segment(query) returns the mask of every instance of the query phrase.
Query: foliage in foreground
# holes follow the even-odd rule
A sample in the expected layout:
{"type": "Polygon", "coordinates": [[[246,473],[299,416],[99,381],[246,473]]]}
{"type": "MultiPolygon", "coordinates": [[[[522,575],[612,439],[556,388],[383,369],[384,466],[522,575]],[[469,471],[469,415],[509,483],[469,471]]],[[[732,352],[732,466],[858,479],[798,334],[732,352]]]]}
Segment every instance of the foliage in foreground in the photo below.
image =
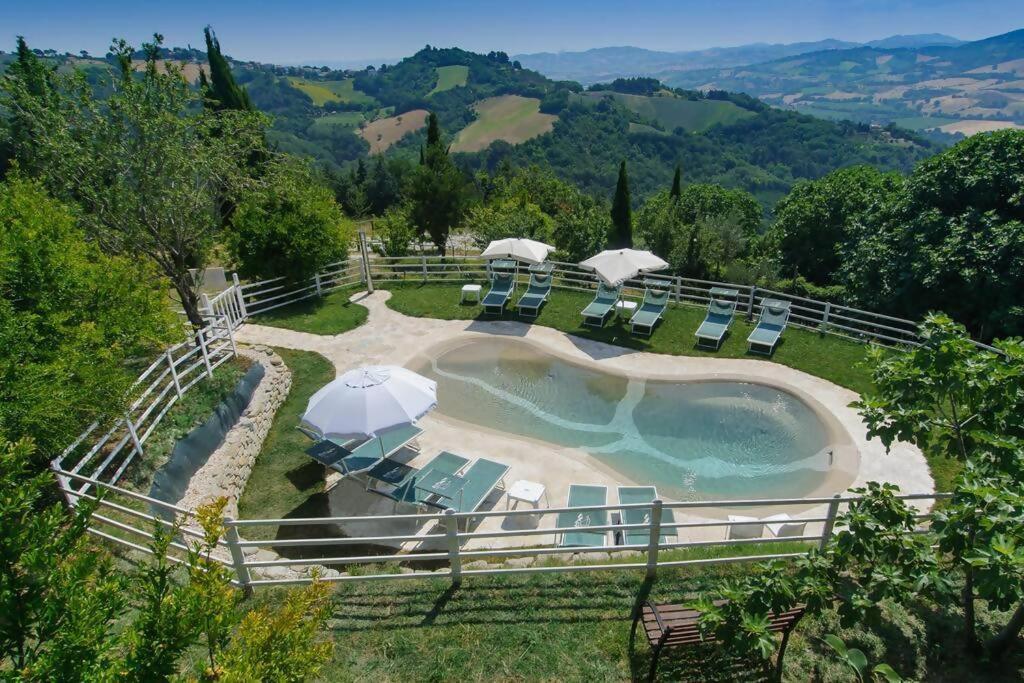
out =
{"type": "Polygon", "coordinates": [[[107,255],[84,236],[71,209],[50,197],[40,184],[13,173],[0,186],[0,348],[0,435],[32,436],[37,442],[39,462],[55,457],[88,423],[121,413],[130,397],[129,388],[137,375],[131,362],[147,355],[174,338],[173,320],[164,291],[150,263],[127,257],[107,255]]]}
{"type": "Polygon", "coordinates": [[[327,587],[319,582],[288,594],[282,604],[245,613],[240,608],[241,593],[230,585],[230,571],[213,557],[222,530],[223,499],[198,509],[201,539],[179,534],[179,525],[156,523],[150,547],[154,554],[125,574],[110,555],[90,544],[84,530],[99,503],[82,498],[68,515],[61,505],[44,503],[53,483],[49,474],[30,474],[31,442],[22,441],[0,447],[0,615],[0,669],[8,680],[91,680],[158,681],[181,677],[196,681],[305,680],[316,675],[330,656],[331,644],[320,639],[330,597],[327,587]],[[189,545],[184,570],[166,558],[172,543],[189,545]],[[193,662],[189,655],[198,647],[204,655],[193,662]]]}

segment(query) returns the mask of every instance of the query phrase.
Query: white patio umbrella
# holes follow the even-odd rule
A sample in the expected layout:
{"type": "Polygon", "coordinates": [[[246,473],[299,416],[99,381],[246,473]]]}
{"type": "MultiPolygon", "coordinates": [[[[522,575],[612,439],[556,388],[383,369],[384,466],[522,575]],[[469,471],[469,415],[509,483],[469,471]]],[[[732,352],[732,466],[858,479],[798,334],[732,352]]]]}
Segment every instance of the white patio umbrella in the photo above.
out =
{"type": "Polygon", "coordinates": [[[414,422],[436,406],[436,382],[399,366],[369,366],[348,371],[319,390],[311,397],[301,421],[302,429],[323,439],[332,438],[345,440],[364,437],[373,438],[383,431],[414,422]]]}
{"type": "Polygon", "coordinates": [[[668,268],[669,264],[649,251],[643,251],[631,249],[621,249],[604,251],[579,263],[581,267],[595,272],[598,277],[611,287],[617,287],[624,282],[641,274],[649,273],[668,268]]]}
{"type": "Polygon", "coordinates": [[[534,265],[544,262],[550,253],[554,251],[555,247],[538,241],[522,238],[508,238],[490,242],[481,256],[488,259],[496,259],[503,258],[512,259],[534,265]]]}

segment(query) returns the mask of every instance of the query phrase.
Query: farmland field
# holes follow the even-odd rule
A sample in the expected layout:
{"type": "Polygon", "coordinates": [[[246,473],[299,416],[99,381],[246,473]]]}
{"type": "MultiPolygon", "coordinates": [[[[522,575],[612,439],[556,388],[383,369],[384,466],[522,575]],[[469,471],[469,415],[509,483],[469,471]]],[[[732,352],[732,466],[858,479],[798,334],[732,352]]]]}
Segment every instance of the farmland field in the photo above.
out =
{"type": "Polygon", "coordinates": [[[375,100],[366,94],[354,89],[353,79],[343,79],[339,81],[314,81],[297,77],[289,77],[288,79],[292,86],[307,94],[313,101],[314,105],[322,106],[328,102],[370,103],[375,100]]]}
{"type": "Polygon", "coordinates": [[[466,86],[470,67],[461,65],[453,65],[449,66],[437,67],[437,83],[428,96],[458,87],[466,86]]]}
{"type": "Polygon", "coordinates": [[[357,127],[364,119],[362,112],[336,112],[316,119],[310,126],[310,132],[315,134],[328,132],[328,129],[338,127],[357,127]]]}
{"type": "Polygon", "coordinates": [[[655,97],[598,91],[582,93],[576,97],[584,103],[591,102],[595,103],[605,96],[612,96],[631,110],[647,119],[656,121],[669,132],[679,127],[689,132],[699,132],[719,123],[728,124],[755,114],[730,102],[713,100],[700,100],[696,101],[673,97],[655,97]]]}
{"type": "Polygon", "coordinates": [[[422,128],[426,125],[427,110],[418,109],[396,116],[380,119],[367,124],[358,134],[364,138],[370,145],[370,154],[377,154],[382,152],[406,135],[422,128]]]}
{"type": "Polygon", "coordinates": [[[539,113],[540,100],[516,95],[503,95],[482,100],[473,106],[479,118],[457,134],[451,151],[460,152],[474,152],[487,148],[493,141],[504,140],[514,145],[549,132],[558,116],[539,113]]]}

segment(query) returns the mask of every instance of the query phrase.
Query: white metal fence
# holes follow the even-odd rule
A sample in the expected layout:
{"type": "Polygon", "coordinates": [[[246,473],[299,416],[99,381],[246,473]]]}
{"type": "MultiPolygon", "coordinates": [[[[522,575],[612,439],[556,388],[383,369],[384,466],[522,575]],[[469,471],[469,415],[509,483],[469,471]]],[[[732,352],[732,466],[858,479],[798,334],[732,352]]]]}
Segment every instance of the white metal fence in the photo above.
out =
{"type": "MultiPolygon", "coordinates": [[[[465,575],[547,571],[582,571],[598,569],[644,569],[651,575],[657,567],[789,557],[799,553],[743,555],[742,546],[788,541],[822,543],[829,537],[838,507],[851,499],[838,497],[833,499],[762,500],[692,503],[661,503],[576,508],[572,511],[601,510],[618,514],[631,507],[647,508],[649,522],[641,525],[612,524],[591,528],[612,534],[640,530],[649,532],[649,543],[566,549],[543,541],[560,532],[557,528],[502,531],[460,531],[475,521],[495,516],[552,515],[567,509],[493,511],[468,514],[451,512],[392,516],[412,524],[436,527],[433,540],[443,539],[445,549],[425,552],[394,552],[377,555],[313,554],[306,557],[257,561],[248,549],[322,548],[424,541],[423,533],[391,536],[315,537],[269,541],[242,540],[247,527],[303,526],[333,532],[337,525],[388,521],[391,517],[225,520],[227,532],[220,544],[226,554],[218,559],[233,568],[239,585],[253,586],[304,581],[309,579],[252,578],[251,571],[272,567],[447,562],[447,575],[455,582],[465,575]],[[664,509],[693,511],[700,508],[828,504],[826,517],[797,520],[818,527],[818,532],[799,537],[726,540],[727,529],[744,523],[719,520],[663,524],[661,514],[664,509]],[[632,550],[644,553],[643,561],[511,569],[461,569],[464,560],[543,556],[561,553],[619,553],[632,550]],[[717,546],[737,547],[741,553],[720,558],[660,561],[659,551],[717,546]],[[722,540],[661,542],[661,535],[670,530],[721,528],[722,540]],[[523,539],[538,537],[538,544],[520,548],[464,548],[480,539],[514,535],[523,539]]],[[[124,416],[105,431],[93,424],[51,464],[60,487],[70,504],[104,491],[91,533],[126,548],[147,553],[153,525],[170,523],[163,517],[176,516],[189,524],[193,512],[128,490],[118,484],[130,464],[144,452],[145,443],[166,413],[186,392],[235,355],[234,329],[254,316],[359,284],[414,282],[451,283],[482,281],[488,277],[486,262],[478,257],[379,257],[361,247],[359,255],[333,264],[306,281],[295,283],[282,278],[242,284],[235,274],[232,285],[212,298],[203,297],[202,314],[209,324],[197,334],[165,351],[136,380],[137,397],[124,416]]],[[[673,305],[706,306],[713,286],[738,290],[738,315],[757,316],[766,297],[791,301],[791,324],[860,341],[899,345],[918,344],[916,322],[751,286],[670,276],[649,276],[671,290],[673,305]]],[[[591,292],[597,284],[594,275],[573,264],[555,262],[554,288],[591,292]]],[[[380,580],[424,576],[426,572],[365,574],[335,577],[330,580],[380,580]]],[[[176,562],[187,549],[184,536],[198,536],[196,529],[184,528],[182,539],[170,546],[176,562]]],[[[644,280],[627,281],[625,295],[642,297],[644,280]]],[[[942,495],[910,495],[907,500],[936,499],[942,495]]],[[[524,270],[517,275],[524,282],[529,274],[524,270]]]]}

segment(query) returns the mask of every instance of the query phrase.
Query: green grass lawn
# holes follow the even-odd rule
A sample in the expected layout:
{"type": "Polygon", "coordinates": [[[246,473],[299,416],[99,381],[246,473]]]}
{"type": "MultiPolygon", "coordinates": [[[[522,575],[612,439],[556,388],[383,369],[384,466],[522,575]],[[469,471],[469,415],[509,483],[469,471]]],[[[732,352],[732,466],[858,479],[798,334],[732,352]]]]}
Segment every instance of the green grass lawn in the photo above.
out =
{"type": "Polygon", "coordinates": [[[258,324],[317,334],[328,335],[338,334],[354,329],[366,321],[368,314],[367,308],[348,301],[354,292],[360,291],[362,287],[348,287],[332,293],[321,299],[312,298],[257,315],[252,320],[258,324]]]}
{"type": "MultiPolygon", "coordinates": [[[[519,576],[467,578],[458,590],[442,579],[339,585],[335,592],[328,632],[335,641],[334,659],[322,671],[322,680],[427,681],[607,681],[644,680],[651,652],[640,636],[632,653],[629,646],[630,613],[643,582],[639,572],[589,572],[519,576]]],[[[909,608],[885,604],[881,626],[843,629],[832,612],[802,621],[789,639],[784,681],[853,681],[852,673],[831,654],[821,639],[827,633],[838,634],[849,646],[861,648],[872,663],[887,662],[909,680],[952,682],[971,680],[1018,681],[1024,670],[1021,648],[1000,666],[982,664],[963,656],[956,640],[957,615],[911,600],[909,608]]],[[[712,566],[661,570],[649,597],[659,602],[685,602],[723,575],[746,571],[746,565],[712,566]]],[[[731,678],[723,672],[722,663],[703,650],[686,657],[662,656],[658,680],[758,680],[757,675],[731,678]]],[[[282,589],[258,590],[254,599],[257,604],[278,603],[283,597],[282,589]]],[[[990,614],[979,615],[987,634],[993,622],[990,614]]]]}
{"type": "Polygon", "coordinates": [[[446,91],[457,87],[461,87],[466,85],[469,73],[469,67],[464,65],[451,65],[436,68],[437,76],[437,82],[434,88],[429,92],[427,96],[446,91]]]}
{"type": "MultiPolygon", "coordinates": [[[[296,429],[311,394],[335,378],[334,365],[318,353],[277,348],[278,352],[292,373],[292,386],[286,399],[278,410],[239,502],[240,518],[275,518],[327,516],[327,509],[323,467],[303,453],[311,444],[309,439],[296,429]]],[[[245,529],[245,536],[256,540],[274,538],[277,534],[277,528],[251,527],[245,529]]],[[[288,531],[301,529],[297,527],[285,527],[288,531]]]]}
{"type": "MultiPolygon", "coordinates": [[[[581,337],[639,350],[665,354],[725,358],[745,358],[764,359],[762,355],[746,353],[746,339],[754,325],[738,318],[718,352],[696,348],[694,334],[704,317],[704,309],[690,306],[670,307],[650,339],[633,337],[630,333],[627,319],[617,318],[601,329],[583,327],[579,313],[593,297],[585,293],[566,290],[556,290],[534,323],[551,327],[581,337]]],[[[771,360],[813,374],[860,393],[871,386],[870,371],[862,363],[865,357],[865,345],[837,337],[791,327],[785,333],[771,360]]],[[[387,305],[406,315],[447,319],[490,319],[477,304],[459,304],[461,284],[432,283],[415,285],[386,284],[393,294],[387,305]]],[[[515,312],[506,312],[505,319],[516,318],[515,312]]]]}

